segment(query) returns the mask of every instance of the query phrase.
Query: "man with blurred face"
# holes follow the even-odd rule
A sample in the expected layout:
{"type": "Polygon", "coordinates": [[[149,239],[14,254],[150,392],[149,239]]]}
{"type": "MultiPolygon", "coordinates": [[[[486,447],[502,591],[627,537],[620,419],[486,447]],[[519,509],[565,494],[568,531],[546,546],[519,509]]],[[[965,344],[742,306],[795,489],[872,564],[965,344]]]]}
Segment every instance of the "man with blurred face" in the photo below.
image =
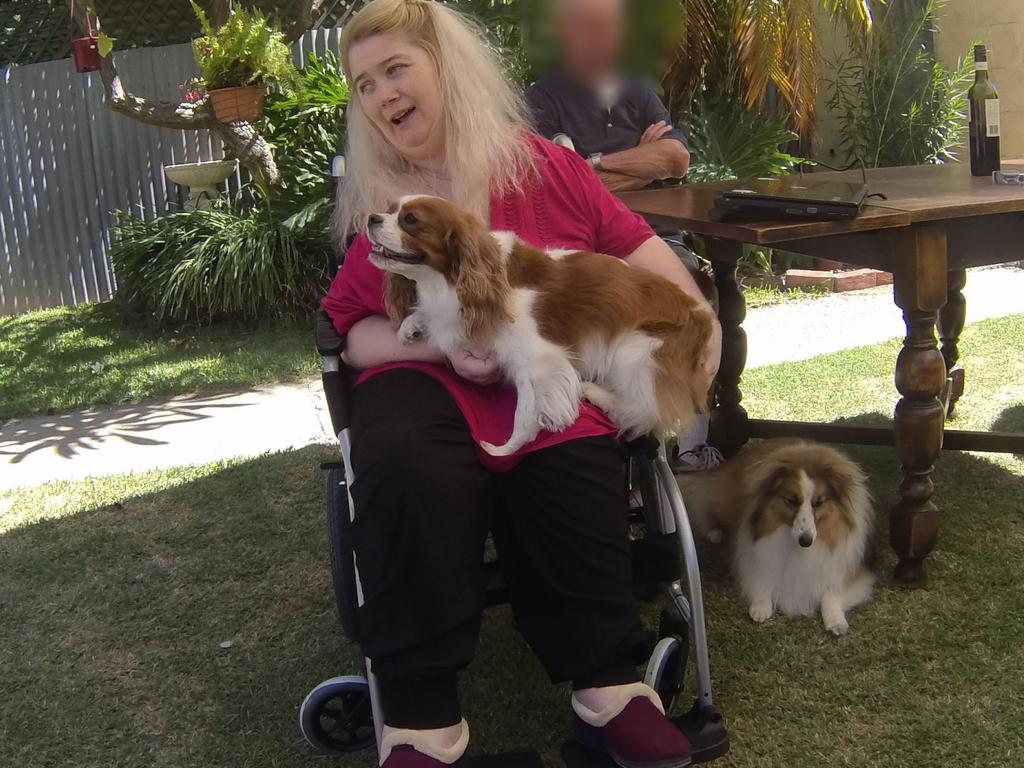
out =
{"type": "MultiPolygon", "coordinates": [[[[658,180],[684,177],[690,160],[684,134],[672,125],[671,117],[655,92],[643,83],[623,77],[618,68],[625,37],[626,0],[555,0],[554,25],[561,51],[561,68],[531,85],[526,95],[540,134],[585,156],[609,190],[619,192],[641,189],[658,180]]],[[[709,424],[705,415],[690,434],[680,436],[672,461],[675,471],[700,471],[717,467],[722,457],[706,444],[709,424]]],[[[655,228],[696,277],[700,277],[698,257],[684,245],[682,232],[655,228]]]]}
{"type": "Polygon", "coordinates": [[[554,25],[561,52],[561,68],[538,81],[526,93],[540,134],[574,149],[589,161],[609,189],[616,192],[640,189],[656,180],[684,177],[689,164],[689,155],[682,132],[673,127],[669,114],[655,92],[643,83],[624,78],[617,69],[624,41],[625,0],[555,0],[554,25]]]}

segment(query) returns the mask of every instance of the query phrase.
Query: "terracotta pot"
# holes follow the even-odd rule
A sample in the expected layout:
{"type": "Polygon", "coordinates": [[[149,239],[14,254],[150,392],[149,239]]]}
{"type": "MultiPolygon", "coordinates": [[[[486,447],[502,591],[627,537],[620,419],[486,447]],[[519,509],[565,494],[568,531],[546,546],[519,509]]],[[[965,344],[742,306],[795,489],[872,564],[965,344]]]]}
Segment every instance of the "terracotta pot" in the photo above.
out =
{"type": "Polygon", "coordinates": [[[74,64],[77,72],[84,73],[95,71],[99,69],[101,59],[98,46],[98,38],[94,36],[89,36],[71,40],[71,47],[74,64]]]}
{"type": "Polygon", "coordinates": [[[224,123],[239,122],[237,121],[254,122],[262,115],[266,97],[266,92],[263,86],[244,86],[219,89],[209,91],[209,97],[215,114],[218,120],[224,123]]]}

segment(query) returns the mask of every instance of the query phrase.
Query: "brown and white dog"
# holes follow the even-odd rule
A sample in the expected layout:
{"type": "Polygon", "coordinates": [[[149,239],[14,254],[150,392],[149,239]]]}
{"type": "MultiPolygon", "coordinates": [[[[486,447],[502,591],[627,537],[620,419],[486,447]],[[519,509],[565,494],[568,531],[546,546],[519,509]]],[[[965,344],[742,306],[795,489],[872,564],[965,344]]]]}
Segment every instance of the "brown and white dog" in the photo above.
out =
{"type": "Polygon", "coordinates": [[[740,453],[717,470],[703,473],[688,473],[676,477],[696,529],[714,543],[727,535],[734,541],[734,567],[742,595],[749,603],[749,615],[756,623],[767,621],[777,610],[789,616],[807,616],[819,612],[827,630],[839,636],[849,630],[845,612],[870,599],[874,577],[865,567],[866,551],[874,515],[863,472],[848,458],[828,446],[792,438],[764,441],[740,453]]]}
{"type": "Polygon", "coordinates": [[[491,232],[479,218],[440,198],[410,195],[367,221],[372,263],[389,273],[387,306],[404,342],[423,335],[449,356],[468,342],[493,352],[504,375],[516,387],[518,397],[512,435],[504,446],[484,445],[484,449],[496,456],[512,454],[536,436],[541,428],[559,431],[575,423],[583,397],[595,403],[629,437],[684,428],[706,407],[708,381],[701,361],[713,327],[712,313],[666,278],[632,267],[614,257],[586,252],[544,251],[525,244],[510,233],[491,232]]]}

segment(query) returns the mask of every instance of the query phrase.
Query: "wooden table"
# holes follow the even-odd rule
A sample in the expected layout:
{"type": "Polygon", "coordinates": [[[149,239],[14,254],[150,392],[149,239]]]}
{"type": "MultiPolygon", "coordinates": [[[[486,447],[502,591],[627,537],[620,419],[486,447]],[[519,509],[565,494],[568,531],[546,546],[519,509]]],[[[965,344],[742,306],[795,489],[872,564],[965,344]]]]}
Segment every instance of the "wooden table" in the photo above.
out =
{"type": "MultiPolygon", "coordinates": [[[[925,559],[935,546],[939,512],[933,500],[933,465],[941,449],[1024,452],[1024,434],[1002,434],[944,430],[945,420],[963,389],[958,342],[965,323],[966,304],[963,292],[968,267],[1024,260],[1024,187],[997,185],[988,178],[972,178],[966,164],[868,170],[869,192],[886,194],[887,199],[866,207],[858,218],[843,222],[780,222],[744,223],[711,221],[710,212],[719,184],[695,185],[622,194],[622,200],[652,223],[671,226],[705,236],[720,296],[723,350],[710,440],[728,454],[740,448],[750,437],[799,436],[834,442],[894,445],[903,470],[899,501],[890,513],[890,541],[898,557],[895,579],[910,584],[923,584],[926,578],[925,559]],[[745,302],[735,274],[744,243],[764,245],[893,273],[895,302],[903,311],[907,333],[895,367],[895,382],[900,395],[891,429],[756,420],[747,418],[739,385],[746,361],[745,302]]],[[[815,177],[860,182],[861,171],[815,174],[815,177]]]]}

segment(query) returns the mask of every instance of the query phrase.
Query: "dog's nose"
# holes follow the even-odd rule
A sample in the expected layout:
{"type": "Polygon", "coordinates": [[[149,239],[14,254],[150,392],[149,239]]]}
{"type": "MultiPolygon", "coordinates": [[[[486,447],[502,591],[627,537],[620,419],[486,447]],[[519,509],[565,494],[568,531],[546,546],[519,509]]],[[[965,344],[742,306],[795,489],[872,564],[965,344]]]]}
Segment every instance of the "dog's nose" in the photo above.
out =
{"type": "Polygon", "coordinates": [[[810,533],[806,532],[800,535],[798,539],[800,546],[805,548],[810,547],[813,543],[813,537],[810,533]]]}
{"type": "Polygon", "coordinates": [[[370,214],[368,218],[368,223],[371,225],[379,225],[384,222],[384,218],[379,214],[370,214]]]}

